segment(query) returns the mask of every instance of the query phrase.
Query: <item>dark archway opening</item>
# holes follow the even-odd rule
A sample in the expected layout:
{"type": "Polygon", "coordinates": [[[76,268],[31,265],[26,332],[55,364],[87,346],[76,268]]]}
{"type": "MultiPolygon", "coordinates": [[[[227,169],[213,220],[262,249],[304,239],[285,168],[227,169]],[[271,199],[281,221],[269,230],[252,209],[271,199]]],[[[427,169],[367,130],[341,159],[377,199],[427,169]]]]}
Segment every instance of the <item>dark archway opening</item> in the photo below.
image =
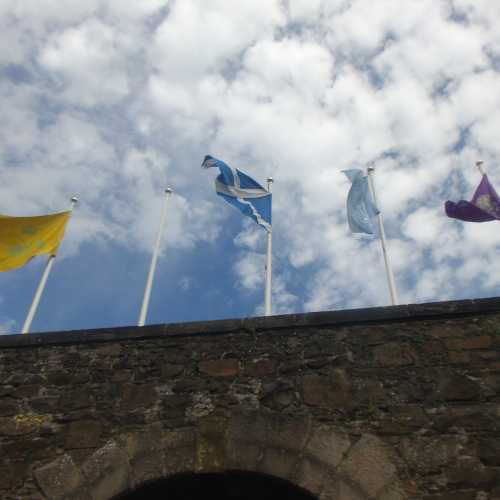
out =
{"type": "Polygon", "coordinates": [[[315,496],[290,482],[271,476],[258,473],[238,471],[227,471],[220,473],[189,473],[177,474],[166,478],[143,484],[135,490],[124,493],[114,499],[117,500],[187,500],[206,499],[227,500],[275,500],[279,499],[294,500],[318,500],[315,496]]]}

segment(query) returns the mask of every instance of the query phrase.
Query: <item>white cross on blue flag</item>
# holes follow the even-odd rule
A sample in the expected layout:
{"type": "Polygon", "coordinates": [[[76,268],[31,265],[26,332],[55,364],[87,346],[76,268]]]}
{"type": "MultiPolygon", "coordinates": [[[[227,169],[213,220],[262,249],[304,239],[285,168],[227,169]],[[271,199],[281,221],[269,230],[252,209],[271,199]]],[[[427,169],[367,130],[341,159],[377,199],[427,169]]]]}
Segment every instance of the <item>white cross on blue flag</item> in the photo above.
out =
{"type": "Polygon", "coordinates": [[[272,194],[250,177],[237,169],[230,167],[222,161],[208,155],[203,159],[202,168],[218,167],[220,172],[215,181],[216,192],[229,203],[237,208],[245,215],[253,219],[256,223],[260,225],[270,232],[272,225],[272,194]]]}

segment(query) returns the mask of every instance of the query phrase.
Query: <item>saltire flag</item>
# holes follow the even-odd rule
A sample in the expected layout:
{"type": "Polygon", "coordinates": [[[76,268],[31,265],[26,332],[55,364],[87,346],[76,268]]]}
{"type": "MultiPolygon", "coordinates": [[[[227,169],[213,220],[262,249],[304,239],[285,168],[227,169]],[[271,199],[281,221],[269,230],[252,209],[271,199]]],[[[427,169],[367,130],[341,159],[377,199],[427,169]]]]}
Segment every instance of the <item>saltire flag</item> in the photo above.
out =
{"type": "Polygon", "coordinates": [[[495,220],[500,220],[500,200],[498,195],[488,179],[485,173],[474,194],[471,201],[460,200],[456,203],[449,201],[445,201],[445,212],[448,217],[470,222],[483,222],[495,220]]]}
{"type": "Polygon", "coordinates": [[[350,169],[342,171],[352,183],[347,199],[347,217],[350,230],[354,233],[359,233],[374,234],[372,218],[380,213],[373,201],[369,188],[368,179],[362,170],[358,169],[350,169]]]}
{"type": "Polygon", "coordinates": [[[237,208],[245,215],[251,218],[258,224],[270,232],[272,227],[272,194],[253,179],[239,170],[231,167],[222,161],[208,155],[203,159],[202,168],[218,167],[220,172],[215,181],[216,193],[226,201],[237,208]]]}
{"type": "Polygon", "coordinates": [[[16,269],[21,267],[34,257],[45,254],[56,255],[59,246],[64,236],[65,229],[71,215],[71,210],[60,213],[31,217],[15,217],[0,215],[0,272],[16,269]]]}

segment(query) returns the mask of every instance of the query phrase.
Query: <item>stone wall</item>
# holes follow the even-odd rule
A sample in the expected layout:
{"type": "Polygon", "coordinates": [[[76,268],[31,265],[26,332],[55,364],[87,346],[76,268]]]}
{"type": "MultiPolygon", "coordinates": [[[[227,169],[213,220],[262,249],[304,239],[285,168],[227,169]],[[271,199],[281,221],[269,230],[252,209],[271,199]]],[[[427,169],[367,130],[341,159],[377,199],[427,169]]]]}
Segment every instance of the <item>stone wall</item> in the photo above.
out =
{"type": "Polygon", "coordinates": [[[482,300],[200,323],[0,337],[0,498],[5,499],[108,499],[149,480],[184,471],[244,470],[261,472],[287,479],[323,499],[342,500],[355,499],[500,500],[500,299],[482,300]]]}

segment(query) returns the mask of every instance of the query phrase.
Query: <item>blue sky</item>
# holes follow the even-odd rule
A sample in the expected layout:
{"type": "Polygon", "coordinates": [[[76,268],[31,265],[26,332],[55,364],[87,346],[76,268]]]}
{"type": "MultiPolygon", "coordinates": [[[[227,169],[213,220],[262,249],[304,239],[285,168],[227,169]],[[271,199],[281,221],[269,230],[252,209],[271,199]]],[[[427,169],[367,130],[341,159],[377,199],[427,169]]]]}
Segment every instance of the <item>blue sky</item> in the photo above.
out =
{"type": "MultiPolygon", "coordinates": [[[[5,121],[0,132],[0,214],[35,215],[67,209],[72,195],[80,197],[33,325],[34,332],[136,324],[166,185],[174,188],[147,323],[158,323],[250,316],[262,313],[265,245],[265,232],[214,195],[214,171],[199,168],[205,154],[212,154],[261,181],[274,176],[274,312],[285,313],[388,305],[389,299],[379,241],[349,234],[344,209],[349,184],[341,170],[373,166],[401,303],[408,303],[499,295],[500,282],[497,258],[500,248],[500,233],[496,223],[464,224],[444,217],[443,201],[470,197],[480,179],[474,163],[482,158],[493,184],[500,187],[500,124],[500,4],[487,0],[257,0],[239,2],[191,0],[106,0],[3,0],[0,4],[0,104],[5,121]]],[[[21,270],[0,274],[0,333],[19,332],[46,260],[38,257],[21,270]]]]}

